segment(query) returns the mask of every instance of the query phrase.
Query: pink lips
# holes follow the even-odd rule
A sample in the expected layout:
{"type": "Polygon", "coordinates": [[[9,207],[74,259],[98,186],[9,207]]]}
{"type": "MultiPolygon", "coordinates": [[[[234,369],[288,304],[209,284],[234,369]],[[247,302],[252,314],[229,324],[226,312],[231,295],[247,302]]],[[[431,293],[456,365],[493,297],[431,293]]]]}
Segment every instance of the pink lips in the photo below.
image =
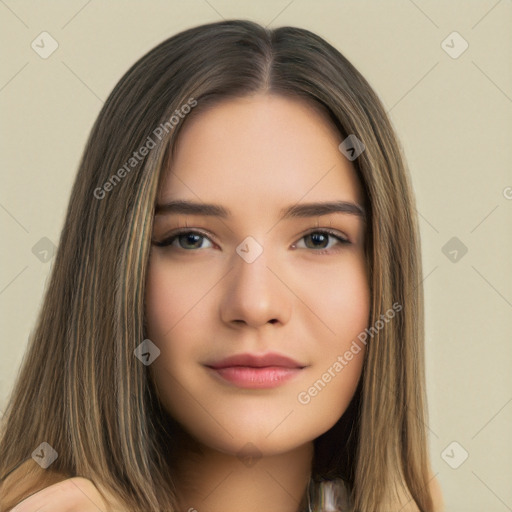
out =
{"type": "Polygon", "coordinates": [[[232,356],[217,362],[205,365],[224,380],[229,382],[238,387],[252,389],[264,389],[277,387],[295,376],[305,367],[301,364],[287,357],[277,354],[271,354],[260,355],[244,354],[232,356]]]}

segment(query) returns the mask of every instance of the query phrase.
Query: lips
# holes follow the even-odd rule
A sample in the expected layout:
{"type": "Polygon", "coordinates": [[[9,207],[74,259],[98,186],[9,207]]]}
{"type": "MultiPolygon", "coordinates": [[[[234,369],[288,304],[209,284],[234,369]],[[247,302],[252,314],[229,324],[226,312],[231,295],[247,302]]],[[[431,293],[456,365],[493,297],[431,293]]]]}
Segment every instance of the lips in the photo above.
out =
{"type": "Polygon", "coordinates": [[[305,366],[290,358],[279,354],[270,353],[262,355],[250,354],[246,354],[236,355],[205,365],[215,376],[223,381],[240,388],[253,389],[264,389],[273,388],[283,384],[297,375],[302,371],[305,366]]]}
{"type": "Polygon", "coordinates": [[[268,367],[295,368],[303,368],[304,366],[290,358],[277,354],[271,354],[259,355],[247,354],[235,355],[206,366],[208,366],[214,369],[219,369],[238,366],[245,367],[261,368],[268,367]]]}

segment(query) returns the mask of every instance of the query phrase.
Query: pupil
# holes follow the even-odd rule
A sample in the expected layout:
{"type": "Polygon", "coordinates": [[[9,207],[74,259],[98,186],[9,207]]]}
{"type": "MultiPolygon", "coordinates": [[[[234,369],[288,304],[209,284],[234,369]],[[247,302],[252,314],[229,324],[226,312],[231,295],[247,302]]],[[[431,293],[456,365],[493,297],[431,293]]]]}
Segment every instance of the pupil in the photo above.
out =
{"type": "Polygon", "coordinates": [[[189,244],[190,241],[190,245],[194,246],[194,243],[196,243],[199,241],[200,241],[201,236],[193,233],[189,233],[181,236],[185,239],[186,246],[187,245],[189,244]]]}
{"type": "MultiPolygon", "coordinates": [[[[326,242],[327,238],[324,234],[320,233],[316,233],[309,235],[312,241],[317,242],[319,241],[321,243],[322,241],[326,242]],[[322,240],[323,238],[324,240],[322,240]]],[[[318,247],[318,245],[315,245],[315,247],[318,247]]]]}

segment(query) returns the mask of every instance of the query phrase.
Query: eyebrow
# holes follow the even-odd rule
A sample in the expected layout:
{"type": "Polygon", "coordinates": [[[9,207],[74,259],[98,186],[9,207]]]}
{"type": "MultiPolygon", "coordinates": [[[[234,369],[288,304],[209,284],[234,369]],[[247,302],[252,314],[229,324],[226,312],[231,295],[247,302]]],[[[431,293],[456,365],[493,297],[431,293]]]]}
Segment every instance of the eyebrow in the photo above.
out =
{"type": "MultiPolygon", "coordinates": [[[[339,213],[353,215],[359,217],[364,220],[366,216],[364,208],[356,203],[345,201],[333,201],[329,202],[316,202],[296,204],[283,208],[280,212],[282,219],[293,218],[306,218],[325,215],[335,213],[339,213]]],[[[161,204],[157,204],[155,208],[155,215],[184,214],[210,216],[226,218],[232,215],[230,210],[220,205],[208,203],[199,203],[186,200],[175,200],[161,204]]]]}

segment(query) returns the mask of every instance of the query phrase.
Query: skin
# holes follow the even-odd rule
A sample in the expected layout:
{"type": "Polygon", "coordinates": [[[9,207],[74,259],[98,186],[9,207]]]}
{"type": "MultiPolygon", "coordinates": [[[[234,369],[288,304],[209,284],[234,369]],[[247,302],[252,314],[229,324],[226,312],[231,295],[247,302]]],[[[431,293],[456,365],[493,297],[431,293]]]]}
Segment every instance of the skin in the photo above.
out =
{"type": "Polygon", "coordinates": [[[52,485],[36,493],[24,500],[13,508],[10,512],[34,512],[46,510],[51,510],[55,512],[98,512],[99,510],[107,512],[119,512],[123,509],[108,492],[102,489],[103,497],[99,492],[97,487],[89,480],[81,477],[75,477],[52,485]]]}
{"type": "Polygon", "coordinates": [[[361,217],[346,212],[282,220],[280,210],[292,204],[341,200],[362,205],[361,188],[352,165],[337,148],[343,139],[321,114],[303,101],[265,93],[224,102],[188,120],[179,138],[174,159],[158,194],[158,205],[175,199],[221,204],[233,214],[225,218],[186,214],[156,214],[154,222],[153,245],[148,270],[146,294],[148,336],[162,352],[150,367],[162,403],[190,439],[176,466],[177,484],[183,506],[207,512],[239,510],[266,510],[295,511],[305,491],[313,454],[313,440],[333,426],[347,408],[361,374],[364,348],[305,405],[296,398],[317,381],[368,325],[370,295],[364,251],[365,224],[361,217]],[[222,380],[203,365],[241,353],[264,354],[271,352],[286,355],[304,366],[293,379],[273,389],[242,389],[222,380]],[[264,251],[250,264],[236,252],[237,246],[250,235],[264,251]],[[166,247],[156,246],[183,227],[201,231],[205,238],[176,238],[166,247]],[[251,445],[259,458],[250,468],[236,454],[251,445]],[[331,229],[351,243],[343,244],[331,235],[318,238],[307,236],[319,229],[331,229]]]}
{"type": "MultiPolygon", "coordinates": [[[[321,115],[302,102],[268,94],[228,101],[187,121],[179,140],[175,159],[159,193],[159,203],[178,198],[220,203],[234,212],[228,220],[192,215],[155,216],[153,240],[162,241],[177,227],[197,228],[212,234],[213,243],[200,239],[193,250],[155,246],[150,257],[146,294],[148,336],[162,351],[149,368],[164,407],[181,425],[182,452],[176,457],[175,476],[182,511],[296,511],[309,477],[314,439],[334,425],[345,410],[355,390],[361,372],[363,349],[307,404],[301,404],[296,397],[318,380],[367,324],[370,297],[363,252],[364,222],[354,215],[338,214],[280,221],[279,209],[290,204],[341,199],[361,204],[361,190],[352,165],[336,148],[342,139],[321,115]],[[202,364],[206,361],[244,352],[261,353],[278,351],[306,365],[297,378],[271,390],[241,390],[213,378],[202,364]],[[352,245],[338,245],[334,239],[322,244],[339,250],[324,254],[303,236],[313,228],[332,228],[351,240],[352,245]],[[252,263],[245,262],[234,249],[249,234],[263,246],[263,253],[252,263]],[[259,450],[253,464],[245,464],[237,454],[249,441],[259,450]]],[[[125,510],[103,487],[103,497],[90,480],[75,478],[59,482],[29,497],[14,509],[18,512],[35,512],[46,505],[56,512],[125,510]]],[[[431,471],[430,488],[437,512],[445,510],[439,484],[431,471]]],[[[386,509],[419,512],[406,496],[386,509]]]]}

